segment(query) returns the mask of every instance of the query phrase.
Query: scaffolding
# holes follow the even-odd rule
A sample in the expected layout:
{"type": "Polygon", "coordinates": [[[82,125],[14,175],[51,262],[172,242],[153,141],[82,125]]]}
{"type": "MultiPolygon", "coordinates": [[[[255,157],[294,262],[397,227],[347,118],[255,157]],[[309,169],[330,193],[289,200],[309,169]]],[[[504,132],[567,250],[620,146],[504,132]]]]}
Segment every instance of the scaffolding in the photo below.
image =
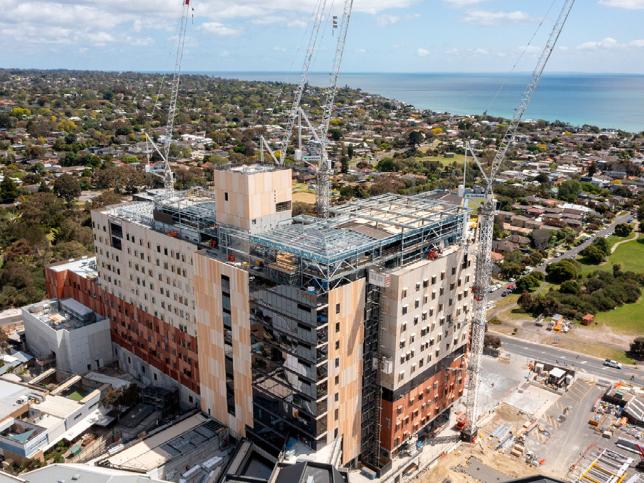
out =
{"type": "Polygon", "coordinates": [[[294,282],[302,286],[311,286],[319,290],[326,291],[356,279],[357,275],[364,276],[364,270],[377,264],[384,268],[408,265],[425,257],[433,249],[440,251],[445,246],[459,241],[463,238],[467,209],[435,200],[426,195],[408,196],[388,194],[364,200],[359,200],[331,209],[332,217],[327,219],[302,218],[295,223],[249,237],[255,255],[264,259],[266,271],[275,278],[281,278],[279,272],[296,275],[294,282]]]}

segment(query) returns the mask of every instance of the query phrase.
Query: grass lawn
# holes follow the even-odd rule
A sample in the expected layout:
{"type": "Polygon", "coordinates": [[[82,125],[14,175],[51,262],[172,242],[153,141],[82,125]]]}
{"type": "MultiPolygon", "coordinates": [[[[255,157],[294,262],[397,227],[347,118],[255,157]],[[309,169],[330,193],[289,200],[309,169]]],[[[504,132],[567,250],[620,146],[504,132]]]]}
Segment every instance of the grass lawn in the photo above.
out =
{"type": "Polygon", "coordinates": [[[67,398],[76,401],[81,401],[85,396],[78,391],[75,391],[66,395],[67,398]]]}
{"type": "Polygon", "coordinates": [[[636,303],[623,305],[609,312],[602,312],[597,315],[596,320],[599,324],[605,324],[611,327],[624,332],[630,332],[639,335],[643,332],[644,310],[644,297],[641,297],[636,303]]]}
{"type": "Polygon", "coordinates": [[[633,364],[635,361],[629,357],[627,355],[624,351],[606,345],[599,342],[595,343],[585,341],[581,341],[569,338],[561,337],[559,341],[556,345],[559,347],[601,358],[612,359],[627,364],[633,364]]]}
{"type": "Polygon", "coordinates": [[[598,265],[591,265],[582,263],[582,274],[585,275],[593,272],[597,270],[612,270],[612,264],[620,264],[625,271],[632,271],[638,273],[644,273],[644,235],[640,235],[637,240],[634,239],[617,247],[614,253],[610,255],[608,261],[598,265]]]}
{"type": "MultiPolygon", "coordinates": [[[[437,161],[443,165],[451,166],[455,162],[462,165],[464,162],[465,156],[461,154],[454,154],[454,156],[450,158],[443,156],[428,156],[420,158],[423,161],[437,161]]],[[[470,160],[471,162],[471,157],[470,160]]]]}
{"type": "Polygon", "coordinates": [[[544,281],[537,290],[535,290],[534,294],[543,295],[547,294],[550,290],[552,288],[556,290],[559,286],[546,281],[544,281]]]}

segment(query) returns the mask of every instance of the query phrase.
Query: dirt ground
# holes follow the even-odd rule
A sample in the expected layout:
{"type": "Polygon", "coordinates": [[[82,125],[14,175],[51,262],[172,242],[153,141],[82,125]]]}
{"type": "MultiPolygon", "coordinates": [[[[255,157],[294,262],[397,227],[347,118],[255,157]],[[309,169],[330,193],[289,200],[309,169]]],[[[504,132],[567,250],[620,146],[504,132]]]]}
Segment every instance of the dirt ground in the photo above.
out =
{"type": "MultiPolygon", "coordinates": [[[[451,453],[440,458],[437,464],[420,475],[415,481],[419,483],[434,483],[438,482],[465,483],[481,482],[465,472],[471,458],[476,458],[475,466],[484,465],[507,476],[506,480],[510,480],[533,475],[539,473],[547,473],[546,469],[542,467],[538,468],[525,463],[524,459],[511,456],[494,450],[487,441],[486,436],[501,424],[510,424],[515,432],[521,427],[528,417],[518,409],[506,404],[502,404],[495,410],[495,416],[481,429],[479,441],[474,445],[467,445],[463,444],[451,453]]],[[[481,483],[496,483],[497,480],[491,478],[481,483]]]]}
{"type": "MultiPolygon", "coordinates": [[[[453,452],[441,458],[435,466],[418,477],[415,481],[421,483],[449,482],[454,483],[472,483],[480,481],[463,472],[462,468],[466,466],[470,458],[475,457],[482,463],[508,476],[508,480],[533,475],[539,470],[524,463],[516,458],[487,449],[483,450],[479,444],[470,447],[463,445],[453,452]]],[[[482,483],[495,483],[491,481],[482,483]]]]}
{"type": "Polygon", "coordinates": [[[296,202],[300,202],[310,204],[315,204],[316,200],[316,196],[314,193],[304,192],[297,192],[293,194],[293,201],[296,202]]]}
{"type": "Polygon", "coordinates": [[[534,324],[534,318],[527,314],[512,312],[518,307],[514,304],[502,304],[497,308],[493,308],[487,313],[490,318],[495,317],[503,323],[493,325],[493,330],[498,332],[516,336],[529,341],[548,344],[572,350],[576,350],[599,357],[612,357],[615,351],[628,351],[633,338],[632,334],[618,332],[610,327],[603,325],[599,327],[584,327],[576,324],[568,334],[547,331],[544,327],[539,327],[534,324]],[[598,340],[598,334],[601,334],[601,344],[597,344],[598,340]]]}

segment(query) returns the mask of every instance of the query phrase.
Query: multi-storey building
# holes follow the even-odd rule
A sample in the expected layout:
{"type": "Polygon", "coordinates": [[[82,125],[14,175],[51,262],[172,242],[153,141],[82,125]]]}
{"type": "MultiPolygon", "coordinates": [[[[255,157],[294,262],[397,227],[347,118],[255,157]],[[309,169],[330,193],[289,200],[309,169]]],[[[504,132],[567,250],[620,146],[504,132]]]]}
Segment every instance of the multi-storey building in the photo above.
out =
{"type": "Polygon", "coordinates": [[[450,407],[462,392],[462,371],[470,313],[472,268],[466,236],[467,210],[424,194],[413,196],[385,195],[332,208],[328,219],[291,215],[291,172],[287,169],[255,165],[214,172],[215,193],[172,193],[97,211],[92,216],[95,237],[98,277],[89,285],[58,266],[48,272],[51,297],[76,297],[111,320],[115,354],[121,365],[150,384],[179,384],[184,404],[199,402],[202,410],[229,427],[232,435],[250,437],[275,453],[297,440],[316,451],[326,447],[341,451],[341,464],[351,464],[359,458],[377,466],[413,434],[431,427],[450,407]]]}

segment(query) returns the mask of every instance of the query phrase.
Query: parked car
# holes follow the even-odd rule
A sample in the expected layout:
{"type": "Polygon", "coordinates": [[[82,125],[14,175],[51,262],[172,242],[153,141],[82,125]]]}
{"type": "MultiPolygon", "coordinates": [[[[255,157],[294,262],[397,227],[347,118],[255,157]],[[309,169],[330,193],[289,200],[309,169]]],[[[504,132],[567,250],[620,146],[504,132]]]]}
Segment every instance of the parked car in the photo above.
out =
{"type": "Polygon", "coordinates": [[[622,368],[622,364],[619,362],[614,360],[608,359],[606,359],[603,364],[605,366],[611,367],[616,369],[620,369],[622,368]]]}

